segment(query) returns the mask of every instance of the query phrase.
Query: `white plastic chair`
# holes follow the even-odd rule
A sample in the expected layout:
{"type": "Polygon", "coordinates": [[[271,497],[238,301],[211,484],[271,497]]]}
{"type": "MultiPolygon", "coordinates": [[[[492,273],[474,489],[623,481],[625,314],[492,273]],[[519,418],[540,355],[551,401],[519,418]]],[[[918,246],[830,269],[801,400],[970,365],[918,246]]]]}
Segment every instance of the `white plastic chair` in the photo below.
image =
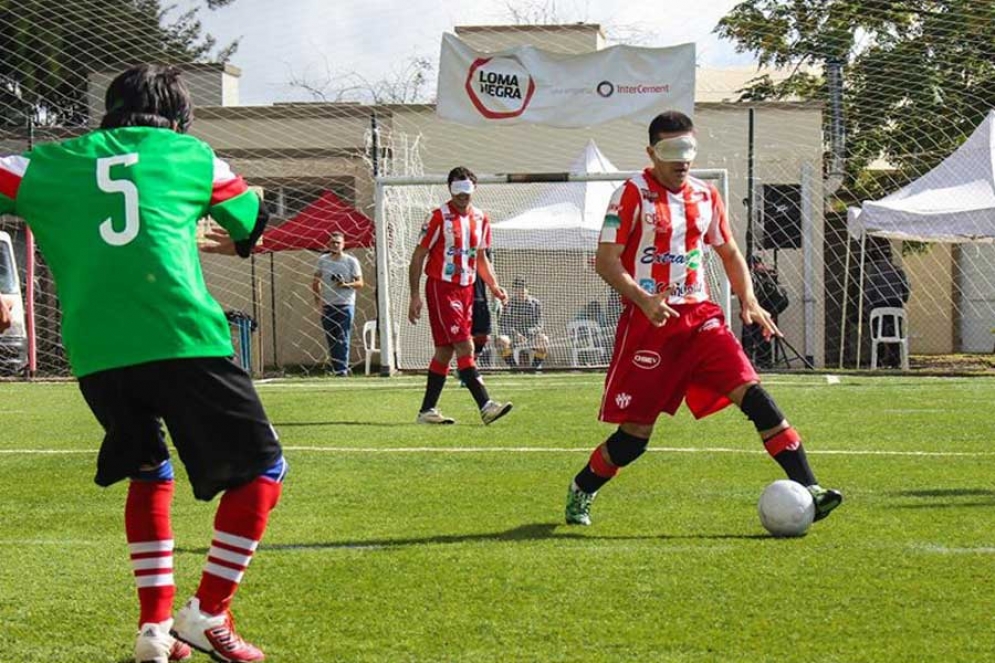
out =
{"type": "Polygon", "coordinates": [[[897,343],[900,347],[900,358],[902,370],[909,370],[909,361],[908,338],[905,312],[903,308],[893,307],[880,307],[872,310],[870,314],[871,348],[871,369],[876,369],[878,360],[878,346],[883,343],[897,343]],[[887,335],[882,334],[886,321],[890,321],[893,331],[887,335]]]}
{"type": "Polygon", "coordinates": [[[594,353],[599,363],[604,363],[605,348],[601,345],[601,329],[596,322],[589,320],[573,320],[566,323],[566,328],[571,351],[572,367],[580,367],[580,353],[594,353]]]}
{"type": "Polygon", "coordinates": [[[362,339],[365,357],[365,375],[369,375],[371,370],[372,357],[380,353],[378,345],[377,324],[377,319],[365,321],[363,328],[362,339]]]}

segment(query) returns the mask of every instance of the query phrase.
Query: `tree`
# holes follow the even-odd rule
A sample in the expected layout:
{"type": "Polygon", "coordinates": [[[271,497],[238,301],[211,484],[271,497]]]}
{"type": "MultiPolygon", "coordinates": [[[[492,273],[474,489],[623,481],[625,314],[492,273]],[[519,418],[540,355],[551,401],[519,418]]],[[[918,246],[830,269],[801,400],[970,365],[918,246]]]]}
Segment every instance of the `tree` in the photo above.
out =
{"type": "MultiPolygon", "coordinates": [[[[36,123],[48,125],[82,126],[87,123],[87,78],[93,72],[120,69],[139,62],[191,63],[206,60],[218,44],[212,37],[203,35],[196,7],[171,19],[172,7],[163,8],[157,0],[0,0],[0,124],[23,124],[27,115],[32,115],[36,123]]],[[[238,47],[236,41],[216,51],[211,60],[221,62],[227,61],[238,47]]],[[[225,6],[235,0],[205,0],[209,9],[225,6]]]]}
{"type": "Polygon", "coordinates": [[[995,104],[995,62],[990,55],[995,51],[995,4],[987,0],[745,0],[719,22],[717,33],[736,42],[739,52],[754,52],[760,64],[794,68],[794,74],[778,85],[761,76],[744,93],[743,99],[774,99],[792,95],[829,102],[829,91],[823,76],[807,73],[802,65],[822,67],[835,60],[843,64],[843,96],[849,176],[855,179],[869,162],[882,157],[903,171],[903,176],[911,179],[936,165],[964,140],[995,104]]]}
{"type": "Polygon", "coordinates": [[[388,73],[379,79],[372,81],[357,72],[342,74],[333,73],[326,57],[324,64],[325,72],[321,79],[308,78],[307,74],[298,75],[291,72],[289,85],[304,91],[317,101],[334,103],[353,102],[362,102],[381,104],[425,103],[430,101],[426,88],[431,81],[434,67],[432,61],[426,57],[415,56],[408,59],[403,66],[388,73]]]}

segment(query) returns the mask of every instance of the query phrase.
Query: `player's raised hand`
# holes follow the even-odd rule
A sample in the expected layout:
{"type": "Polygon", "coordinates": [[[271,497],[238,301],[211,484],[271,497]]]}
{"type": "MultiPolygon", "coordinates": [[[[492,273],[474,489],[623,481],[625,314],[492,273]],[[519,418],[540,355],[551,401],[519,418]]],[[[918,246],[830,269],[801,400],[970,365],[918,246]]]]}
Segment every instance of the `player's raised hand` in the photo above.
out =
{"type": "Polygon", "coordinates": [[[212,226],[204,234],[202,238],[198,239],[198,247],[202,252],[236,256],[237,254],[234,241],[227,232],[222,228],[212,226]]]}
{"type": "Polygon", "coordinates": [[[643,312],[652,323],[657,326],[663,326],[671,318],[675,318],[679,317],[679,313],[667,304],[668,293],[647,294],[645,298],[640,298],[638,305],[643,312]]]}
{"type": "Polygon", "coordinates": [[[771,314],[760,306],[757,300],[754,298],[746,301],[742,304],[740,315],[742,321],[745,325],[758,324],[761,326],[762,335],[765,340],[769,340],[773,336],[782,337],[783,333],[778,328],[774,322],[771,314]]]}
{"type": "Polygon", "coordinates": [[[411,296],[409,304],[408,315],[408,319],[411,324],[416,324],[420,318],[422,309],[422,301],[420,296],[416,294],[411,296]]]}

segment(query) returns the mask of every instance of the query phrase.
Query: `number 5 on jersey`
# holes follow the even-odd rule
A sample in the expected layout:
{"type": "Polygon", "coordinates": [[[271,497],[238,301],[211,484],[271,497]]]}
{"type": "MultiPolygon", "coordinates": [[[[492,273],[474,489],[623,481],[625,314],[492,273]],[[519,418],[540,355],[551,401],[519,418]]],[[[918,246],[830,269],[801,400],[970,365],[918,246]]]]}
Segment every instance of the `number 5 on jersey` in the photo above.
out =
{"type": "Polygon", "coordinates": [[[104,241],[113,246],[123,246],[134,240],[139,231],[139,191],[132,181],[123,179],[115,180],[111,178],[111,168],[117,164],[126,167],[135,165],[139,160],[139,153],[128,153],[97,159],[97,183],[100,190],[109,193],[121,193],[124,197],[125,224],[123,229],[119,231],[114,229],[113,217],[109,217],[103,221],[99,227],[101,237],[104,241]]]}

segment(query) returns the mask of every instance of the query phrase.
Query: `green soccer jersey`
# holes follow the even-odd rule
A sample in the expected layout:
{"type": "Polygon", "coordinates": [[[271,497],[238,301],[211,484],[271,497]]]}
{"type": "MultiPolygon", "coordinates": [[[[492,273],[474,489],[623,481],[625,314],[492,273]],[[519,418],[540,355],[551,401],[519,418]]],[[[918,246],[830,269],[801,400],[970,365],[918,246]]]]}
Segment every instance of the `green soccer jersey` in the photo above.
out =
{"type": "Polygon", "coordinates": [[[222,308],[210,295],[203,279],[196,242],[197,221],[208,214],[238,240],[250,238],[259,216],[260,199],[199,139],[162,128],[130,127],[95,131],[68,141],[41,145],[22,156],[0,158],[0,213],[16,214],[27,221],[53,274],[62,311],[62,338],[74,375],[83,376],[99,371],[165,359],[230,356],[233,352],[229,328],[222,308]]]}

